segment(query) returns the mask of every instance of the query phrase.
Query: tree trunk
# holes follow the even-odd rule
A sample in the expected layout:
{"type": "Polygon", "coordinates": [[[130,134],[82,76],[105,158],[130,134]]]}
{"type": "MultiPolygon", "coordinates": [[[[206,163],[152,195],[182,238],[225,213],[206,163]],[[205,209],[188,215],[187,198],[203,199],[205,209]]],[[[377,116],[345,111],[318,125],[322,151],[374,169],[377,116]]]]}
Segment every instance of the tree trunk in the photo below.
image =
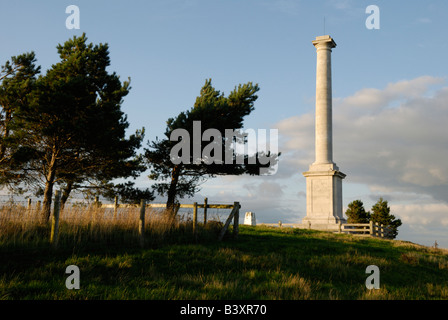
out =
{"type": "Polygon", "coordinates": [[[166,206],[168,211],[174,212],[176,193],[177,195],[177,185],[181,170],[181,165],[175,165],[172,171],[170,186],[168,191],[168,195],[167,204],[166,206]]]}
{"type": "Polygon", "coordinates": [[[64,188],[61,199],[61,211],[63,210],[66,202],[72,190],[72,188],[74,183],[72,180],[68,180],[70,181],[67,181],[66,187],[64,188]]]}
{"type": "Polygon", "coordinates": [[[53,190],[54,183],[56,174],[55,165],[55,156],[53,153],[52,158],[52,159],[49,165],[48,172],[46,177],[46,181],[44,194],[43,207],[42,215],[44,222],[48,222],[50,218],[53,190]]]}
{"type": "Polygon", "coordinates": [[[48,222],[50,218],[51,210],[53,187],[54,183],[50,181],[46,181],[45,189],[44,193],[43,208],[42,214],[43,220],[44,222],[48,222]]]}

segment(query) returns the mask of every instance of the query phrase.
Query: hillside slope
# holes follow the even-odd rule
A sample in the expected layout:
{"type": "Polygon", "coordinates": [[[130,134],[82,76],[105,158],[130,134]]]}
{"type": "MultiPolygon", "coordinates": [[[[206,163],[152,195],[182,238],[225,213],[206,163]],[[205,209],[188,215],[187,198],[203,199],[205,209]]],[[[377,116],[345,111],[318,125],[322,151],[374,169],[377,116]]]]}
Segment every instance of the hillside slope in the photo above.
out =
{"type": "Polygon", "coordinates": [[[406,299],[425,300],[448,299],[448,251],[425,247],[406,242],[296,229],[240,226],[239,239],[226,239],[222,242],[213,241],[185,242],[145,249],[99,244],[86,248],[61,248],[55,252],[47,248],[13,250],[0,248],[0,299],[171,299],[213,300],[230,299],[302,300],[335,299],[351,300],[358,299],[406,299]],[[80,290],[69,290],[64,286],[67,276],[64,269],[69,265],[78,265],[81,275],[80,290]],[[380,289],[367,289],[365,283],[368,276],[365,269],[370,265],[375,265],[379,268],[380,289]]]}

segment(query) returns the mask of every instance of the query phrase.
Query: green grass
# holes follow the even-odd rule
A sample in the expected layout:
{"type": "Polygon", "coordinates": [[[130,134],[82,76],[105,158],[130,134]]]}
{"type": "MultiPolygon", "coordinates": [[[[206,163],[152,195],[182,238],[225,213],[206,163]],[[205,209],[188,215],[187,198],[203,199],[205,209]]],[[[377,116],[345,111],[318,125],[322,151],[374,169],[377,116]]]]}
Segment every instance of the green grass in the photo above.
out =
{"type": "Polygon", "coordinates": [[[401,241],[385,240],[297,229],[240,226],[239,239],[228,238],[221,242],[200,236],[197,243],[185,236],[174,237],[168,244],[157,243],[142,250],[137,244],[113,242],[106,245],[100,241],[78,246],[66,243],[55,251],[42,243],[30,246],[0,246],[0,299],[187,299],[314,299],[448,299],[448,253],[443,250],[438,250],[401,241]],[[74,264],[80,268],[80,290],[68,290],[65,286],[65,267],[74,264]],[[364,271],[368,265],[377,265],[380,270],[380,289],[367,290],[365,286],[367,275],[364,271]]]}

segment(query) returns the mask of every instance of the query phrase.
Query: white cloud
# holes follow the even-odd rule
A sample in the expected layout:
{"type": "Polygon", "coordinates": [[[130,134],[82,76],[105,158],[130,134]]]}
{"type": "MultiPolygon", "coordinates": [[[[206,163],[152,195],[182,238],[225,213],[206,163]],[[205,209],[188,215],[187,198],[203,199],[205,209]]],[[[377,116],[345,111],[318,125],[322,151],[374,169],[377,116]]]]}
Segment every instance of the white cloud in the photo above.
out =
{"type": "Polygon", "coordinates": [[[243,188],[245,188],[249,193],[250,197],[258,199],[262,198],[266,199],[267,198],[276,198],[280,197],[283,193],[282,186],[276,182],[272,182],[264,181],[258,184],[254,183],[243,184],[243,188]]]}
{"type": "Polygon", "coordinates": [[[441,225],[447,227],[448,225],[448,204],[444,203],[440,203],[434,202],[435,203],[423,204],[407,204],[391,205],[391,212],[393,212],[400,216],[403,223],[415,224],[425,226],[426,228],[432,226],[439,226],[441,225]]]}
{"type": "Polygon", "coordinates": [[[431,96],[426,96],[431,86],[440,83],[440,79],[428,77],[423,77],[412,80],[388,85],[384,90],[378,90],[372,96],[372,91],[357,92],[354,96],[340,100],[334,109],[335,160],[348,169],[353,168],[351,174],[357,182],[366,182],[380,186],[391,187],[411,191],[425,191],[431,194],[431,188],[443,186],[448,189],[448,167],[445,162],[448,157],[447,139],[448,131],[446,124],[448,120],[448,88],[441,88],[431,96]],[[367,108],[363,108],[363,104],[358,102],[370,101],[367,108]]]}

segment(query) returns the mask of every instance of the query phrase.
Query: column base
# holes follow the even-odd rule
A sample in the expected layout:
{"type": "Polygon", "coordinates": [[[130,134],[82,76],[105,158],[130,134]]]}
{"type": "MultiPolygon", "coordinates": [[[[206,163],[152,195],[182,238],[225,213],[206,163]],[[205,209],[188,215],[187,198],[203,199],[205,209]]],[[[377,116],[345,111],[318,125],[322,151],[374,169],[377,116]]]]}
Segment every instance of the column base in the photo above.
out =
{"type": "Polygon", "coordinates": [[[346,219],[342,218],[343,219],[333,218],[321,218],[323,219],[305,217],[302,221],[302,228],[306,229],[321,230],[326,231],[324,230],[333,231],[338,231],[340,226],[340,224],[344,224],[347,223],[346,219]]]}
{"type": "Polygon", "coordinates": [[[346,175],[338,170],[340,169],[333,163],[325,163],[321,164],[315,163],[310,166],[310,170],[302,174],[306,177],[307,191],[307,215],[302,221],[302,225],[307,228],[322,230],[339,230],[339,224],[347,223],[343,215],[342,196],[342,181],[346,175]]]}

